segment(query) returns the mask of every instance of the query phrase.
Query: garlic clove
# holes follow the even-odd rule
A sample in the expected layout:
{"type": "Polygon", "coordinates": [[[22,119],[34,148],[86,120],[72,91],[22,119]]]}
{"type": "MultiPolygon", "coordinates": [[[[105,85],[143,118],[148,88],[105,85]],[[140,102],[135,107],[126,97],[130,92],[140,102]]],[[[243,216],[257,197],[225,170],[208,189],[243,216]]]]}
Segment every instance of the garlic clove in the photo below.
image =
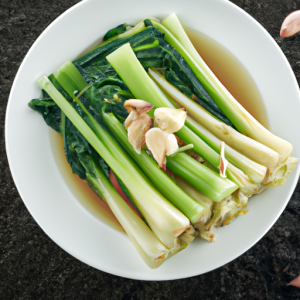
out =
{"type": "Polygon", "coordinates": [[[140,154],[142,146],[145,144],[145,136],[146,132],[150,129],[153,124],[153,119],[146,113],[153,108],[153,105],[145,101],[136,99],[130,99],[124,102],[124,106],[126,110],[130,113],[124,122],[124,126],[128,133],[128,139],[130,143],[133,147],[136,152],[140,154]]]}
{"type": "Polygon", "coordinates": [[[280,36],[283,38],[289,37],[295,34],[300,31],[300,9],[289,14],[284,20],[282,24],[280,32],[280,36]]]}
{"type": "Polygon", "coordinates": [[[166,147],[166,141],[168,134],[162,131],[161,129],[157,128],[152,128],[147,132],[145,136],[146,144],[148,148],[151,152],[154,158],[157,162],[158,163],[160,168],[164,168],[163,167],[165,161],[166,147]]]}
{"type": "Polygon", "coordinates": [[[128,140],[133,147],[135,151],[139,154],[141,153],[141,149],[145,143],[145,135],[149,130],[151,127],[153,123],[153,119],[146,114],[141,114],[137,119],[132,122],[128,128],[128,140]]]}
{"type": "Polygon", "coordinates": [[[133,111],[134,110],[136,110],[138,114],[144,113],[150,111],[153,107],[153,105],[145,101],[137,99],[129,99],[124,102],[124,106],[125,108],[129,113],[133,111]]]}
{"type": "Polygon", "coordinates": [[[166,140],[166,156],[168,156],[174,154],[178,149],[178,143],[176,138],[174,134],[169,134],[166,140]]]}
{"type": "Polygon", "coordinates": [[[175,136],[172,133],[171,135],[163,131],[159,128],[152,128],[147,132],[145,136],[146,140],[146,144],[148,148],[151,152],[154,158],[158,163],[160,168],[165,168],[164,163],[165,165],[165,157],[166,155],[170,155],[177,151],[178,147],[177,141],[175,136]]]}
{"type": "Polygon", "coordinates": [[[182,109],[183,108],[178,109],[166,108],[159,108],[154,111],[155,122],[159,128],[168,133],[171,134],[178,131],[179,130],[183,127],[187,115],[186,110],[182,109]]]}
{"type": "Polygon", "coordinates": [[[300,288],[300,275],[298,276],[294,279],[288,284],[286,285],[290,285],[300,288]]]}
{"type": "Polygon", "coordinates": [[[124,123],[124,126],[127,131],[128,129],[134,120],[135,121],[137,118],[138,120],[139,115],[136,110],[132,110],[126,119],[124,123]]]}

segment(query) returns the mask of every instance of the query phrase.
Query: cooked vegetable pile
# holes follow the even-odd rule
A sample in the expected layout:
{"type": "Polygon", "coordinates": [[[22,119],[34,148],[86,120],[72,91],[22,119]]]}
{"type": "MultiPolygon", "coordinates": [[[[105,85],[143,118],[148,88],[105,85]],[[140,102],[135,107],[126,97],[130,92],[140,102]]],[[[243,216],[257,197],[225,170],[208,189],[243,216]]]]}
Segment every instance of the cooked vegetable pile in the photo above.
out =
{"type": "Polygon", "coordinates": [[[211,71],[194,48],[174,13],[161,22],[155,19],[144,19],[135,26],[122,24],[106,33],[102,44],[73,62],[68,61],[48,77],[44,76],[38,80],[44,98],[31,100],[29,106],[40,113],[47,124],[63,136],[65,156],[74,173],[87,182],[91,189],[107,203],[142,257],[149,267],[156,268],[173,255],[185,248],[198,236],[209,241],[215,241],[215,227],[229,224],[236,216],[245,214],[248,200],[252,195],[260,193],[267,188],[284,184],[297,162],[296,158],[291,157],[292,144],[274,135],[257,122],[231,95],[211,71]],[[133,206],[129,206],[116,191],[114,176],[126,196],[133,206]]]}

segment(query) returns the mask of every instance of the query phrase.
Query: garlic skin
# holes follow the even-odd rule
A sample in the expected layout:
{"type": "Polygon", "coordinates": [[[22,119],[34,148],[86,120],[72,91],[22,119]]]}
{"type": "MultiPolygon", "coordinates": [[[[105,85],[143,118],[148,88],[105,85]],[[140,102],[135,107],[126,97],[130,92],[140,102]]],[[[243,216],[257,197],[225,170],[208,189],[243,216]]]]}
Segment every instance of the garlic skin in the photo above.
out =
{"type": "Polygon", "coordinates": [[[228,162],[226,158],[225,157],[225,144],[222,140],[220,147],[220,176],[224,178],[228,177],[226,176],[226,172],[228,164],[228,162]]]}
{"type": "Polygon", "coordinates": [[[132,111],[136,111],[138,114],[145,113],[151,110],[154,106],[148,102],[144,101],[145,100],[133,99],[129,99],[124,102],[124,107],[130,114],[132,111]]]}
{"type": "Polygon", "coordinates": [[[130,143],[133,147],[135,151],[139,154],[141,153],[141,149],[145,143],[145,135],[148,130],[152,127],[153,123],[153,119],[146,113],[153,108],[153,105],[145,101],[137,99],[130,99],[126,101],[125,100],[124,105],[125,109],[129,112],[129,115],[124,122],[124,126],[128,133],[128,139],[130,143]]]}
{"type": "Polygon", "coordinates": [[[147,132],[145,136],[146,142],[146,144],[148,148],[151,152],[154,158],[158,163],[160,168],[165,169],[165,156],[174,154],[178,149],[178,145],[176,137],[172,134],[168,134],[167,132],[163,131],[159,128],[153,128],[148,131],[147,132]]]}
{"type": "Polygon", "coordinates": [[[162,107],[164,108],[157,108],[154,113],[155,120],[155,124],[162,130],[168,133],[169,134],[171,134],[180,130],[183,126],[184,125],[187,114],[186,110],[182,109],[183,108],[178,109],[168,108],[162,107]]]}

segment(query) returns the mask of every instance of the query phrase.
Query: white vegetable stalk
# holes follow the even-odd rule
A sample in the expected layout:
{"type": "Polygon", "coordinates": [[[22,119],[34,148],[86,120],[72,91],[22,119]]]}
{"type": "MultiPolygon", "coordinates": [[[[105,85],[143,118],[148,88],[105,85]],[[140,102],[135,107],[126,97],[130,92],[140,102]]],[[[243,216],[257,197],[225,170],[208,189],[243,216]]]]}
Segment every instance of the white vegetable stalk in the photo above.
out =
{"type": "Polygon", "coordinates": [[[66,116],[99,154],[123,182],[136,200],[136,204],[150,227],[155,234],[164,245],[170,249],[174,248],[177,240],[172,232],[190,225],[189,219],[185,216],[163,197],[160,193],[155,190],[149,180],[106,130],[99,125],[80,102],[77,102],[85,113],[87,118],[86,121],[81,117],[71,105],[54,86],[46,76],[42,76],[38,81],[39,86],[46,91],[49,95],[65,114],[66,116]],[[85,122],[88,120],[89,125],[85,122]]]}
{"type": "MultiPolygon", "coordinates": [[[[142,203],[138,203],[138,207],[147,222],[156,236],[158,236],[165,246],[173,252],[180,246],[179,235],[176,238],[175,233],[177,230],[181,230],[182,236],[184,236],[187,229],[191,227],[189,222],[187,218],[185,218],[185,222],[181,218],[180,222],[183,226],[178,227],[178,220],[177,220],[179,211],[173,206],[170,203],[168,208],[171,213],[173,209],[173,214],[176,218],[170,218],[165,214],[166,208],[163,202],[159,203],[152,201],[151,202],[140,204],[142,203]]],[[[133,195],[136,204],[137,203],[136,199],[133,195]]],[[[193,234],[195,231],[193,228],[193,234]]],[[[195,233],[193,237],[195,239],[195,233]]]]}
{"type": "Polygon", "coordinates": [[[260,188],[261,184],[254,183],[250,181],[249,177],[242,171],[240,169],[229,163],[227,169],[232,181],[234,181],[239,187],[240,192],[247,197],[251,197],[253,194],[257,194],[260,188]]]}
{"type": "Polygon", "coordinates": [[[240,195],[240,191],[236,191],[236,192],[232,194],[218,203],[214,203],[214,207],[212,208],[213,212],[213,216],[211,220],[205,225],[205,229],[208,230],[212,230],[212,227],[218,227],[223,225],[227,225],[232,221],[239,215],[243,215],[247,213],[249,211],[244,209],[243,209],[247,204],[248,198],[242,195],[240,195]]]}
{"type": "Polygon", "coordinates": [[[199,222],[195,223],[194,226],[199,232],[199,236],[204,239],[211,242],[215,241],[215,234],[212,226],[210,230],[206,230],[205,225],[206,224],[211,220],[212,214],[212,209],[214,205],[214,201],[202,193],[176,174],[174,174],[174,179],[177,185],[190,196],[195,200],[206,208],[199,222]]]}
{"type": "Polygon", "coordinates": [[[290,157],[289,157],[283,164],[279,166],[273,171],[269,173],[269,175],[266,180],[266,186],[269,187],[276,186],[280,186],[284,184],[286,182],[287,178],[290,174],[298,162],[298,158],[290,157]]]}
{"type": "Polygon", "coordinates": [[[206,110],[183,94],[166,80],[163,75],[152,69],[149,69],[149,73],[153,80],[176,101],[185,108],[192,117],[221,140],[242,154],[259,163],[269,168],[276,168],[279,158],[279,154],[262,144],[238,132],[234,129],[216,118],[207,112],[206,110]]]}
{"type": "MultiPolygon", "coordinates": [[[[250,180],[254,182],[259,184],[263,181],[265,177],[267,172],[267,168],[255,162],[244,155],[235,150],[231,146],[226,145],[225,150],[225,156],[228,161],[236,167],[243,171],[243,172],[249,176],[250,180]]],[[[210,146],[217,152],[220,153],[220,148],[222,141],[214,135],[208,130],[200,124],[190,117],[188,117],[189,123],[189,128],[191,129],[199,136],[210,146]]]]}
{"type": "Polygon", "coordinates": [[[293,148],[290,143],[274,135],[265,128],[245,109],[244,109],[222,84],[206,64],[196,50],[186,34],[180,22],[175,14],[171,14],[161,23],[166,31],[166,40],[178,51],[176,41],[180,43],[189,56],[187,60],[184,56],[189,66],[193,69],[197,68],[196,72],[193,70],[199,80],[218,106],[240,132],[246,135],[268,147],[280,154],[279,165],[285,162],[291,154],[293,148]]]}
{"type": "Polygon", "coordinates": [[[177,243],[177,247],[171,250],[161,243],[159,240],[145,223],[133,211],[121,197],[112,186],[104,174],[97,174],[100,179],[97,185],[101,190],[101,195],[108,204],[114,214],[128,235],[133,244],[147,265],[151,268],[157,268],[168,258],[185,247],[184,242],[182,247],[180,242],[177,243]]]}

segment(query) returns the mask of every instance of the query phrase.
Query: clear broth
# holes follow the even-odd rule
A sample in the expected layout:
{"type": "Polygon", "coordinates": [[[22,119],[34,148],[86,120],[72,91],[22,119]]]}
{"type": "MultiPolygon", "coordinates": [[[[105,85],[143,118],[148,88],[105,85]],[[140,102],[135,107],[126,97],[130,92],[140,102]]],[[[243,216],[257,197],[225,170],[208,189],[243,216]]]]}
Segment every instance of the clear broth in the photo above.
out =
{"type": "MultiPolygon", "coordinates": [[[[242,105],[263,125],[268,129],[268,121],[266,111],[260,94],[251,76],[240,62],[224,47],[206,35],[197,31],[188,28],[186,31],[195,47],[204,60],[223,84],[242,105]]],[[[52,148],[56,162],[63,177],[67,185],[79,202],[95,217],[110,226],[118,230],[123,231],[122,227],[114,216],[106,202],[102,201],[88,186],[85,181],[80,179],[78,175],[72,173],[71,168],[67,162],[64,152],[62,136],[53,130],[49,129],[52,148]]]]}
{"type": "Polygon", "coordinates": [[[240,61],[230,52],[223,46],[208,36],[198,31],[187,28],[186,31],[191,41],[198,52],[209,67],[227,89],[243,107],[265,127],[268,129],[269,127],[267,115],[262,98],[254,81],[249,73],[240,61]]]}
{"type": "Polygon", "coordinates": [[[114,228],[121,231],[124,231],[122,227],[113,214],[106,202],[100,199],[89,187],[85,181],[80,178],[77,174],[73,174],[72,170],[65,157],[63,141],[62,135],[51,129],[49,129],[50,136],[52,149],[56,162],[63,177],[68,187],[71,191],[76,199],[96,218],[100,220],[114,228]]]}

